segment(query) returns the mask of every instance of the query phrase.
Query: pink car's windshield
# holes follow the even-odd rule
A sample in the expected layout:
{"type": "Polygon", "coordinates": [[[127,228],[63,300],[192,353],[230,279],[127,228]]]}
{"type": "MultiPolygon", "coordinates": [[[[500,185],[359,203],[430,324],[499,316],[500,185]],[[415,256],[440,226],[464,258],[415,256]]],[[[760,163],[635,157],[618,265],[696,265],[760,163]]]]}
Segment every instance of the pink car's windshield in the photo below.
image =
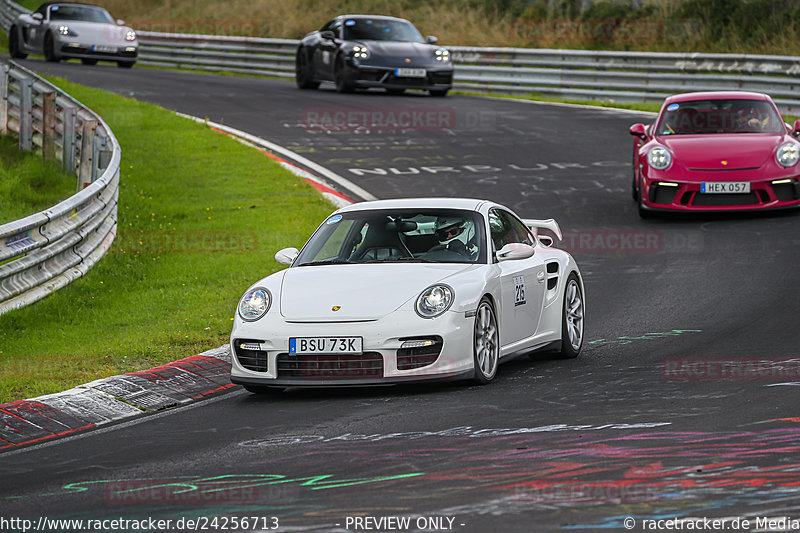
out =
{"type": "Polygon", "coordinates": [[[781,133],[785,132],[782,120],[772,105],[768,101],[745,99],[707,99],[673,103],[667,106],[662,115],[656,130],[658,135],[715,134],[744,133],[781,133]]]}

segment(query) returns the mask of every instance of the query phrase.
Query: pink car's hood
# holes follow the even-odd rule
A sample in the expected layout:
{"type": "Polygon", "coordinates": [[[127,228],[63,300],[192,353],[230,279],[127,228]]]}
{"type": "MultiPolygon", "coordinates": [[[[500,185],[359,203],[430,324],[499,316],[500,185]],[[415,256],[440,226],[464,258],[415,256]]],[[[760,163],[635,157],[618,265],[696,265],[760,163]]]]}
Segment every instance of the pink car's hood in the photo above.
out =
{"type": "Polygon", "coordinates": [[[671,151],[674,160],[693,170],[728,170],[761,168],[770,158],[774,158],[777,149],[784,141],[785,137],[781,134],[741,134],[713,134],[693,135],[659,136],[657,140],[671,151]]]}

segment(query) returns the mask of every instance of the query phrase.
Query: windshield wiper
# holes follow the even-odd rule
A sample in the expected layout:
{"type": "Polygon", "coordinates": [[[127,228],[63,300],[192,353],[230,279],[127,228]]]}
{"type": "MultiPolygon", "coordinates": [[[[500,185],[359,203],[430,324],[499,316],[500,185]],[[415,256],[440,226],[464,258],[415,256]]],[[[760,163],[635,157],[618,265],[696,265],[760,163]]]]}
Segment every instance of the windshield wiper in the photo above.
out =
{"type": "Polygon", "coordinates": [[[408,262],[433,263],[437,263],[437,261],[416,257],[400,257],[402,258],[388,259],[376,259],[362,262],[365,263],[385,263],[408,262]]]}
{"type": "Polygon", "coordinates": [[[302,263],[295,266],[314,266],[322,265],[345,264],[351,264],[351,262],[346,260],[340,259],[330,259],[326,260],[318,261],[302,263]]]}

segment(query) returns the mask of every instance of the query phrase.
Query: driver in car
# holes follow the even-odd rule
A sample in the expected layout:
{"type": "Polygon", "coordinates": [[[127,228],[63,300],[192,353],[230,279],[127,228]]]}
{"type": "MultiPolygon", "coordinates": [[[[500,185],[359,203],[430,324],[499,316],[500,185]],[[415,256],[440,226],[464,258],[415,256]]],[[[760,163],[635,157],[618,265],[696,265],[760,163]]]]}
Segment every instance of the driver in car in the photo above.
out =
{"type": "Polygon", "coordinates": [[[477,256],[478,248],[474,243],[470,242],[475,236],[475,230],[472,222],[468,221],[463,218],[455,216],[439,216],[436,221],[435,226],[435,233],[439,244],[433,247],[430,252],[445,250],[456,253],[468,258],[472,259],[477,256]]]}

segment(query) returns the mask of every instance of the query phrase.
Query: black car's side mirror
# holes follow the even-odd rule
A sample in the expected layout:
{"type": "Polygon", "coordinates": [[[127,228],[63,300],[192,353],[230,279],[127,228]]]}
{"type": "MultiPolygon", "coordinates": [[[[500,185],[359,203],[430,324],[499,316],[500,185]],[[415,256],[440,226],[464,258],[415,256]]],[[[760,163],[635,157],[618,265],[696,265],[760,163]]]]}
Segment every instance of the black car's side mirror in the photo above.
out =
{"type": "Polygon", "coordinates": [[[643,140],[646,140],[647,136],[644,124],[638,123],[631,126],[629,130],[629,133],[634,136],[638,137],[643,140]]]}
{"type": "Polygon", "coordinates": [[[429,44],[434,44],[438,43],[438,38],[435,36],[427,36],[426,38],[426,42],[429,44]]]}
{"type": "Polygon", "coordinates": [[[796,120],[793,128],[791,134],[796,137],[800,135],[800,120],[796,120]]]}
{"type": "Polygon", "coordinates": [[[325,30],[327,31],[324,31],[320,32],[320,37],[323,39],[332,41],[335,40],[335,35],[333,31],[325,30]]]}

